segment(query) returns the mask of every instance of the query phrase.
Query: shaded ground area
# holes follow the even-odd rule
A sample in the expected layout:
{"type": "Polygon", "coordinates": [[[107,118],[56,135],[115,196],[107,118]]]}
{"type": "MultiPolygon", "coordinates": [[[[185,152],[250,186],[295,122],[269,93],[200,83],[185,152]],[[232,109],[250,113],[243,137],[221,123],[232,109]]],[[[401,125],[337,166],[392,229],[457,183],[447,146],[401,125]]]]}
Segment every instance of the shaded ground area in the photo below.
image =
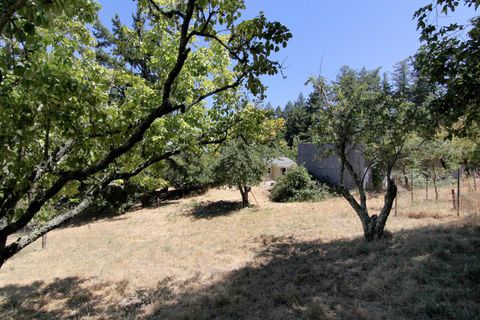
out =
{"type": "Polygon", "coordinates": [[[125,214],[128,211],[134,211],[147,208],[152,209],[167,206],[182,198],[196,196],[206,193],[207,189],[194,190],[190,189],[181,189],[177,190],[173,189],[167,189],[136,194],[133,191],[131,195],[125,190],[117,186],[111,190],[105,198],[104,202],[98,201],[93,205],[91,209],[86,211],[67,222],[62,227],[80,226],[94,222],[98,220],[115,218],[125,214]]]}
{"type": "Polygon", "coordinates": [[[244,208],[241,202],[231,201],[219,201],[217,202],[211,202],[195,204],[193,209],[190,213],[194,218],[199,219],[206,218],[204,219],[209,219],[221,216],[229,215],[244,208]]]}
{"type": "Polygon", "coordinates": [[[210,285],[205,286],[198,276],[181,282],[168,276],[152,288],[128,293],[125,282],[98,282],[76,278],[57,279],[49,284],[37,282],[30,285],[9,285],[0,289],[0,315],[7,319],[21,318],[48,319],[62,318],[123,319],[145,318],[150,319],[480,319],[480,220],[477,215],[464,220],[438,226],[429,226],[411,230],[394,232],[389,238],[383,241],[367,243],[360,239],[333,240],[328,242],[316,241],[302,241],[286,236],[262,236],[255,239],[261,247],[253,261],[242,267],[227,273],[210,285]]]}

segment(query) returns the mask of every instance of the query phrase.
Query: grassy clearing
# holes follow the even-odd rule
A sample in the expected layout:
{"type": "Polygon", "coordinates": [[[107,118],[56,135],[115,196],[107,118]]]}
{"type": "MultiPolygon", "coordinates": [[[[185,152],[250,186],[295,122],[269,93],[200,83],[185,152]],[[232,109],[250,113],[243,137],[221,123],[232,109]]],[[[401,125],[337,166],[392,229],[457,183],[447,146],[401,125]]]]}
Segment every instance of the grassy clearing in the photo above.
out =
{"type": "MultiPolygon", "coordinates": [[[[409,193],[400,195],[398,215],[392,216],[387,226],[391,234],[390,238],[382,242],[366,243],[361,239],[361,227],[357,217],[342,199],[336,198],[317,203],[270,203],[266,189],[255,188],[254,208],[241,209],[236,205],[240,195],[234,190],[212,190],[204,195],[173,201],[159,207],[134,211],[116,218],[55,231],[48,235],[48,248],[43,250],[39,241],[7,263],[0,272],[0,319],[53,319],[57,318],[112,319],[402,319],[480,319],[480,220],[475,215],[458,219],[452,210],[436,203],[408,202],[409,193]]],[[[381,197],[371,201],[372,211],[381,207],[381,197]]]]}

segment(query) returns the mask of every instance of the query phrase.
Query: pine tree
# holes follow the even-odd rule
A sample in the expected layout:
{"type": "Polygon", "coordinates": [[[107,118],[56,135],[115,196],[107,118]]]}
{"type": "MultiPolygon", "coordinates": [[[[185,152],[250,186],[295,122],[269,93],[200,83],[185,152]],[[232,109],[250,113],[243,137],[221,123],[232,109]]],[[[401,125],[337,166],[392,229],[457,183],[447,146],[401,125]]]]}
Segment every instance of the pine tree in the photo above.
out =
{"type": "Polygon", "coordinates": [[[393,74],[393,81],[395,92],[395,94],[404,98],[410,98],[411,82],[410,76],[411,72],[411,69],[407,59],[405,59],[395,64],[393,74]]]}

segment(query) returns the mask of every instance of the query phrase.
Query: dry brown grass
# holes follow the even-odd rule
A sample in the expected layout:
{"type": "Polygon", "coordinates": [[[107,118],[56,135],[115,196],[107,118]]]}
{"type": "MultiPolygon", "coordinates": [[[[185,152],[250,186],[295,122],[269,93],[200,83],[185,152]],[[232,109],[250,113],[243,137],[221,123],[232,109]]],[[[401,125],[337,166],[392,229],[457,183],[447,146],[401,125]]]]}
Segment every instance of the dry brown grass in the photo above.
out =
{"type": "MultiPolygon", "coordinates": [[[[462,181],[461,208],[461,209],[467,212],[474,213],[480,213],[480,185],[475,187],[472,179],[462,181]]],[[[478,180],[477,183],[480,183],[478,180]]]]}
{"type": "MultiPolygon", "coordinates": [[[[161,207],[131,212],[119,217],[82,226],[62,229],[49,233],[47,249],[42,250],[40,242],[35,243],[6,264],[0,272],[0,318],[50,319],[54,318],[117,319],[149,318],[154,319],[391,319],[478,319],[480,295],[480,234],[479,220],[472,218],[465,222],[454,215],[450,208],[439,210],[439,204],[401,202],[409,197],[408,193],[400,196],[398,216],[392,216],[387,225],[393,236],[384,241],[369,244],[361,241],[361,223],[344,200],[336,198],[317,203],[276,204],[269,202],[267,191],[257,187],[254,192],[258,202],[254,208],[238,209],[239,194],[231,190],[212,190],[205,195],[175,201],[161,207]],[[411,219],[407,215],[417,213],[421,219],[411,219]]],[[[382,198],[371,200],[372,211],[380,208],[382,198]]]]}
{"type": "MultiPolygon", "coordinates": [[[[398,214],[408,216],[414,219],[428,218],[439,219],[444,219],[448,217],[455,217],[457,213],[453,206],[452,196],[451,191],[454,190],[457,194],[457,187],[455,183],[449,186],[443,186],[439,188],[439,198],[436,202],[433,188],[430,185],[429,192],[429,197],[427,200],[425,189],[417,188],[414,192],[414,198],[412,203],[411,194],[409,191],[403,191],[399,193],[397,209],[398,214]]],[[[461,182],[461,197],[460,212],[463,216],[470,213],[480,213],[480,189],[475,191],[472,179],[463,179],[461,182]]]]}

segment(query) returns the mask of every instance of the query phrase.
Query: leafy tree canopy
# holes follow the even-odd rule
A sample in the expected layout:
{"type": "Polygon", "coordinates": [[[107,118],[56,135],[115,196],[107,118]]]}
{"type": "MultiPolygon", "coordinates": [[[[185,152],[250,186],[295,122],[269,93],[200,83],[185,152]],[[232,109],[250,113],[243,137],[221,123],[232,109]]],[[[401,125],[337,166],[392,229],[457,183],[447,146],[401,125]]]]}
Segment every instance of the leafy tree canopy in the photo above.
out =
{"type": "Polygon", "coordinates": [[[181,152],[200,150],[204,144],[218,143],[233,131],[250,127],[237,119],[237,113],[245,107],[239,103],[239,88],[261,97],[265,91],[258,76],[277,73],[282,66],[269,58],[270,54],[285,46],[291,35],[287,28],[277,22],[269,22],[263,14],[249,20],[240,20],[240,12],[245,8],[244,1],[191,0],[185,1],[153,0],[138,0],[133,27],[126,26],[116,17],[113,30],[107,30],[97,22],[93,32],[90,24],[96,21],[98,3],[91,1],[17,1],[2,1],[0,21],[0,105],[0,149],[0,264],[44,233],[87,208],[92,201],[111,181],[133,177],[159,162],[181,152]],[[44,225],[6,246],[7,238],[34,220],[36,216],[65,194],[78,195],[79,201],[76,207],[65,212],[54,212],[44,225]],[[208,98],[212,106],[205,107],[208,98]],[[23,32],[14,32],[19,27],[23,32]]]}
{"type": "Polygon", "coordinates": [[[384,227],[389,215],[397,189],[391,175],[393,169],[396,163],[403,155],[404,143],[415,128],[421,114],[414,104],[400,96],[388,94],[384,89],[378,69],[370,71],[363,69],[359,71],[343,66],[336,80],[328,85],[322,78],[310,80],[314,87],[314,93],[319,101],[318,116],[320,125],[316,127],[318,142],[322,148],[326,145],[331,146],[330,151],[338,156],[341,170],[340,177],[340,185],[333,186],[350,204],[354,208],[362,223],[366,240],[370,240],[382,237],[384,227]],[[378,216],[369,214],[367,206],[367,199],[365,191],[365,181],[368,171],[359,172],[355,170],[355,164],[351,162],[350,154],[360,152],[365,159],[369,168],[374,167],[386,177],[387,186],[384,204],[378,216]],[[359,191],[359,199],[355,198],[351,192],[344,187],[343,183],[346,171],[352,176],[359,191]]]}
{"type": "Polygon", "coordinates": [[[478,91],[480,87],[480,17],[476,15],[480,0],[437,0],[416,11],[415,15],[421,34],[422,45],[415,56],[417,70],[432,84],[437,87],[436,98],[430,104],[431,111],[440,124],[446,125],[451,128],[451,132],[463,134],[469,133],[472,126],[476,126],[480,119],[480,103],[478,91]],[[445,25],[438,24],[437,16],[453,13],[461,4],[471,8],[474,16],[465,24],[455,22],[445,25]]]}
{"type": "Polygon", "coordinates": [[[249,205],[249,195],[252,186],[258,185],[266,173],[267,166],[272,152],[264,145],[254,142],[249,142],[241,137],[230,141],[223,147],[218,161],[214,169],[217,183],[221,185],[225,185],[231,188],[238,188],[242,197],[242,203],[244,207],[249,205]]]}

